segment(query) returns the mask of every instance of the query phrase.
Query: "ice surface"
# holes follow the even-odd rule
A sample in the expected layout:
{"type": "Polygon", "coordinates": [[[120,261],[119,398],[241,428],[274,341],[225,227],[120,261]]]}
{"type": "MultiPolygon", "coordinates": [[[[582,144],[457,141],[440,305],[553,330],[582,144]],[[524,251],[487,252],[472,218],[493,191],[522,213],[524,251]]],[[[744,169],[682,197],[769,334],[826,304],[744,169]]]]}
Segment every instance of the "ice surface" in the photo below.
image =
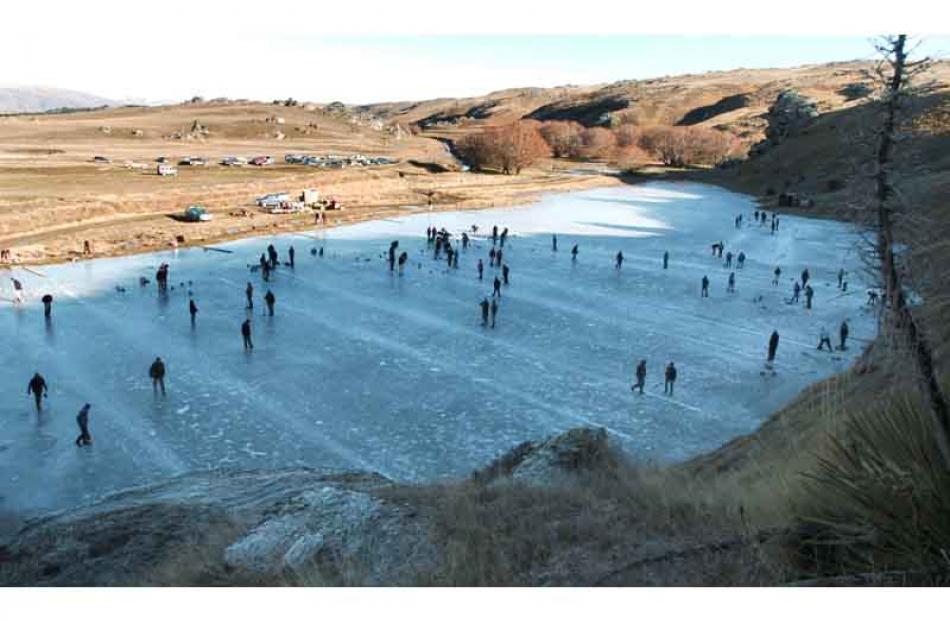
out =
{"type": "MultiPolygon", "coordinates": [[[[865,309],[856,231],[841,223],[783,216],[777,236],[753,223],[751,199],[710,186],[682,183],[650,184],[549,196],[530,207],[436,214],[410,209],[411,215],[332,230],[228,243],[229,254],[194,249],[41,268],[42,276],[18,269],[12,273],[25,284],[27,305],[0,309],[0,336],[4,342],[0,448],[0,510],[30,512],[69,506],[113,490],[196,469],[306,466],[374,470],[391,477],[416,480],[464,474],[517,443],[585,424],[608,427],[633,454],[659,460],[685,458],[747,432],[808,384],[847,367],[876,328],[873,314],[865,309]],[[503,256],[511,268],[511,285],[504,288],[496,330],[481,328],[478,301],[489,295],[496,270],[488,267],[486,234],[495,223],[512,231],[503,256]],[[476,223],[480,231],[454,271],[432,259],[423,234],[430,224],[458,233],[476,223]],[[263,317],[262,276],[247,269],[272,241],[285,261],[287,246],[295,245],[297,269],[279,268],[270,285],[277,298],[275,318],[263,317]],[[748,256],[734,295],[726,294],[727,271],[709,248],[720,239],[748,256]],[[844,353],[816,352],[819,329],[825,324],[837,343],[837,326],[847,317],[854,346],[844,353]],[[813,311],[785,303],[795,278],[807,265],[816,293],[813,311]],[[244,287],[249,280],[255,285],[254,352],[244,353],[238,326],[245,318],[244,287]],[[41,371],[51,386],[47,408],[38,416],[24,390],[33,371],[41,371]],[[168,363],[167,398],[154,398],[146,369],[157,354],[168,363]],[[88,450],[74,447],[76,413],[84,402],[91,402],[90,428],[94,443],[88,450]],[[394,238],[411,258],[403,276],[388,272],[384,254],[394,238]],[[771,329],[781,332],[775,376],[761,374],[771,329]],[[634,395],[630,389],[635,364],[640,357],[648,359],[647,395],[634,395]],[[672,359],[680,370],[674,399],[662,395],[662,368],[672,359]],[[171,292],[158,296],[153,274],[161,261],[170,263],[171,292]],[[48,291],[55,296],[52,323],[45,325],[39,298],[48,291]],[[849,294],[837,291],[835,274],[841,266],[849,271],[849,294]],[[189,289],[201,310],[192,331],[187,308],[189,289]],[[709,299],[698,296],[703,273],[711,279],[709,299]],[[486,260],[486,280],[476,280],[476,259],[486,260]],[[770,286],[775,264],[783,268],[781,287],[770,286]],[[612,265],[618,249],[626,259],[619,273],[612,265]],[[736,231],[733,217],[744,212],[746,227],[736,231]],[[670,251],[670,269],[660,269],[663,250],[670,251]],[[580,244],[577,264],[569,257],[572,244],[580,244]],[[558,233],[559,252],[551,251],[551,232],[558,233]],[[325,246],[322,259],[309,250],[325,246]],[[153,282],[140,288],[140,275],[153,282]]],[[[12,296],[4,277],[2,297],[12,296]]]]}

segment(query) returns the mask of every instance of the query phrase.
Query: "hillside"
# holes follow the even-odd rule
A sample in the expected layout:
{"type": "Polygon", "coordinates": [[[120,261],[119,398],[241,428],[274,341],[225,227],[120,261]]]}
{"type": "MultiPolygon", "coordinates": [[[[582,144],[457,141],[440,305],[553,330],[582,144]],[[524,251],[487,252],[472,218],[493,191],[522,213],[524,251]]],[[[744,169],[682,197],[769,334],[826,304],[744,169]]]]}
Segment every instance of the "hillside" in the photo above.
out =
{"type": "Polygon", "coordinates": [[[82,92],[55,88],[29,86],[25,87],[0,87],[0,114],[19,113],[35,113],[66,109],[87,109],[118,105],[118,102],[94,95],[82,92]]]}

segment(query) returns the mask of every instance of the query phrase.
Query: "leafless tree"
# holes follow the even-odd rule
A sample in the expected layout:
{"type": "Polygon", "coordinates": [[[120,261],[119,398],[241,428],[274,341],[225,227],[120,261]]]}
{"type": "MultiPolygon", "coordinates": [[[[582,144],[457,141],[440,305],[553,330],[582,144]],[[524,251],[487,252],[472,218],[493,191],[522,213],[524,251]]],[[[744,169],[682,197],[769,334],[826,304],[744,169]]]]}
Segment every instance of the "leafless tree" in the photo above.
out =
{"type": "Polygon", "coordinates": [[[939,382],[932,348],[908,298],[914,281],[908,271],[908,262],[901,259],[898,244],[898,225],[903,220],[914,220],[914,215],[897,187],[895,149],[901,141],[901,129],[912,101],[923,93],[914,81],[931,65],[929,59],[910,61],[908,37],[904,34],[884,37],[876,46],[882,58],[875,71],[876,77],[883,86],[879,102],[880,122],[877,132],[872,176],[874,185],[873,198],[866,207],[866,212],[873,217],[874,245],[871,256],[877,265],[882,285],[883,308],[881,327],[887,336],[894,336],[893,342],[906,345],[913,356],[918,378],[941,435],[938,441],[946,457],[948,450],[947,438],[950,434],[950,415],[946,396],[939,382]]]}

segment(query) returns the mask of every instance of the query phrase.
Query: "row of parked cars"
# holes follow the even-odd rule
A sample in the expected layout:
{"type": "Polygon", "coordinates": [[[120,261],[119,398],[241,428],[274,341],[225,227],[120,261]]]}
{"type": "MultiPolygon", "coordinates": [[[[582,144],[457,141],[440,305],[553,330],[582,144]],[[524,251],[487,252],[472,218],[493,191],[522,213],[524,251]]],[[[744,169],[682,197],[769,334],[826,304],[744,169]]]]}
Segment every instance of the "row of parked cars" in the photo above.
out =
{"type": "Polygon", "coordinates": [[[327,168],[342,168],[352,166],[368,166],[385,165],[397,163],[398,160],[381,156],[366,156],[359,154],[346,156],[332,155],[324,155],[324,156],[300,154],[287,154],[284,159],[286,163],[293,164],[299,164],[327,168]]]}

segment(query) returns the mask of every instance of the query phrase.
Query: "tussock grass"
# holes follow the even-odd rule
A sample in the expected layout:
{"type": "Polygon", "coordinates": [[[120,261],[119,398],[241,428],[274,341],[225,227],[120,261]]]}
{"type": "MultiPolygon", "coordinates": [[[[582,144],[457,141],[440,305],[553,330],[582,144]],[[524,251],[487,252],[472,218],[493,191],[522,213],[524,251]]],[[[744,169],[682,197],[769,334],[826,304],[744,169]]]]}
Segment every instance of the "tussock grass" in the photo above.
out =
{"type": "Polygon", "coordinates": [[[845,432],[829,441],[803,486],[796,513],[800,545],[797,560],[805,569],[818,575],[897,571],[911,571],[923,582],[946,582],[950,572],[950,464],[941,453],[935,440],[938,431],[931,416],[918,401],[906,398],[885,403],[851,419],[845,432]]]}

